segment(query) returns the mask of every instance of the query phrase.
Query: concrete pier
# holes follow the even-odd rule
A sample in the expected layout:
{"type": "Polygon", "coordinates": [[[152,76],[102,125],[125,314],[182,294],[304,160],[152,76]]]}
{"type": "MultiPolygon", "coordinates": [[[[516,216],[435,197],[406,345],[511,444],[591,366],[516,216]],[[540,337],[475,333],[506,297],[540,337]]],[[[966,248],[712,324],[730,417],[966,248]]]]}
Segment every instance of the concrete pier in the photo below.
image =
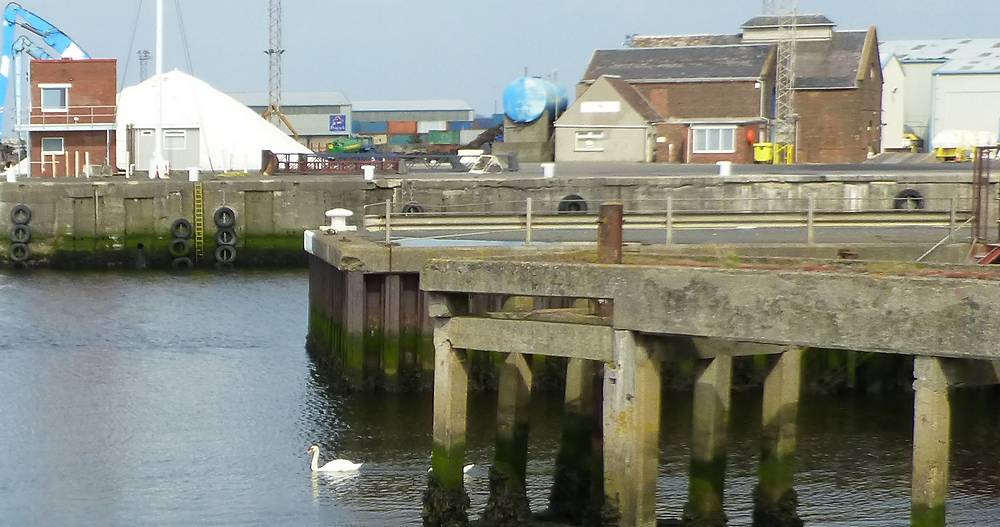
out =
{"type": "Polygon", "coordinates": [[[719,355],[713,358],[699,360],[696,366],[693,405],[693,414],[688,499],[684,512],[684,523],[693,527],[718,527],[726,525],[727,519],[723,507],[729,416],[730,410],[733,357],[728,355],[719,355]]]}
{"type": "Polygon", "coordinates": [[[797,496],[793,487],[797,433],[797,418],[800,394],[801,372],[803,349],[791,348],[785,352],[771,358],[770,369],[765,380],[763,396],[761,453],[757,486],[754,491],[754,525],[770,527],[795,527],[803,525],[797,514],[797,496]]]}
{"type": "Polygon", "coordinates": [[[533,384],[530,357],[519,353],[509,353],[500,367],[498,391],[498,406],[496,441],[494,461],[490,471],[490,494],[483,516],[485,521],[501,525],[512,525],[526,522],[532,516],[526,492],[526,475],[529,427],[528,421],[531,392],[533,384]]]}
{"type": "Polygon", "coordinates": [[[951,413],[949,394],[949,383],[943,363],[944,359],[932,357],[916,357],[914,365],[914,412],[911,527],[941,527],[945,526],[949,471],[951,413]]]}
{"type": "Polygon", "coordinates": [[[600,436],[600,430],[595,427],[595,369],[601,366],[592,361],[572,357],[567,364],[565,385],[563,429],[559,451],[557,455],[552,487],[549,502],[549,515],[554,519],[578,523],[582,522],[585,515],[595,509],[595,503],[604,495],[595,496],[594,474],[599,472],[601,464],[599,448],[595,453],[593,437],[596,431],[600,436]]]}
{"type": "Polygon", "coordinates": [[[661,378],[659,361],[650,354],[650,349],[637,334],[629,331],[614,331],[613,362],[605,369],[604,386],[604,483],[605,503],[601,520],[623,527],[644,527],[656,525],[656,480],[658,468],[661,396],[661,378]]]}

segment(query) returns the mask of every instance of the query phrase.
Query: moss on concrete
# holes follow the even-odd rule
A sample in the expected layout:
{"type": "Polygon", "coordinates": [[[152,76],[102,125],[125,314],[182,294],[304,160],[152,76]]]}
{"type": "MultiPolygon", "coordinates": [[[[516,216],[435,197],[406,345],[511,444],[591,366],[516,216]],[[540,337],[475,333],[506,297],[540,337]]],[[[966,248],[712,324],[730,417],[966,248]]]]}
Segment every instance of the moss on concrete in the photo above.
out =
{"type": "Polygon", "coordinates": [[[944,527],[946,524],[946,508],[944,504],[932,506],[913,504],[911,510],[911,527],[944,527]]]}
{"type": "Polygon", "coordinates": [[[685,506],[683,520],[685,525],[693,527],[719,527],[727,525],[727,517],[723,508],[723,503],[726,461],[725,453],[721,453],[711,460],[700,460],[692,459],[690,464],[688,501],[685,506]]]}
{"type": "MultiPolygon", "coordinates": [[[[428,476],[428,485],[423,497],[422,517],[423,525],[437,527],[463,527],[469,524],[467,511],[470,505],[470,500],[463,486],[445,485],[439,477],[437,471],[432,471],[428,476]]],[[[461,482],[461,466],[458,466],[459,479],[461,482]]]]}

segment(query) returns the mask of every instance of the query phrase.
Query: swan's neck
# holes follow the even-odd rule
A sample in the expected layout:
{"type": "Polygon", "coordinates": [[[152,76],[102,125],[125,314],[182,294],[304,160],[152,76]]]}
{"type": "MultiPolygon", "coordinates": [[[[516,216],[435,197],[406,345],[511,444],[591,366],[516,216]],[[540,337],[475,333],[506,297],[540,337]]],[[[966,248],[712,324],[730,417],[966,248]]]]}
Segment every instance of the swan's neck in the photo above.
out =
{"type": "Polygon", "coordinates": [[[317,449],[313,451],[311,461],[311,470],[314,471],[318,470],[319,466],[318,464],[319,456],[319,450],[317,449]]]}

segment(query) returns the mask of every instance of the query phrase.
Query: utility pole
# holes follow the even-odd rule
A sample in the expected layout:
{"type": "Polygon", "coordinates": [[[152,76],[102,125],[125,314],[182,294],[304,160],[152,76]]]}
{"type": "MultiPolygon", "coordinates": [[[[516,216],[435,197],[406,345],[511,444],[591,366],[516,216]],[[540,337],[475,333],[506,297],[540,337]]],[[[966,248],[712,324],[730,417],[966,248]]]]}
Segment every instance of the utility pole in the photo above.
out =
{"type": "Polygon", "coordinates": [[[163,0],[156,0],[156,15],[154,61],[157,86],[157,121],[154,131],[154,150],[149,175],[149,179],[168,179],[169,168],[164,157],[163,117],[164,113],[163,104],[164,99],[163,94],[164,87],[163,70],[164,41],[163,34],[163,0]]]}
{"type": "Polygon", "coordinates": [[[796,136],[796,116],[794,103],[795,87],[797,27],[798,17],[798,0],[763,0],[763,7],[765,14],[778,16],[779,39],[777,43],[776,72],[775,92],[776,96],[774,125],[775,151],[775,163],[781,163],[783,159],[794,159],[796,136]]]}
{"type": "Polygon", "coordinates": [[[152,58],[152,53],[148,50],[141,50],[137,52],[139,67],[139,82],[142,82],[149,78],[149,63],[152,58]]]}

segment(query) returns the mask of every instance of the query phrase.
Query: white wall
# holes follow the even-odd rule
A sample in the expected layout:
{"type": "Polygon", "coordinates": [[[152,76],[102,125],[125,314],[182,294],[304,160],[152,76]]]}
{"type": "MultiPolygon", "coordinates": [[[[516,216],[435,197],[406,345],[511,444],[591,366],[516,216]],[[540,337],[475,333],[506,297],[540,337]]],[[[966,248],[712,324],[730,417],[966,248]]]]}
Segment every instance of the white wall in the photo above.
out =
{"type": "Polygon", "coordinates": [[[925,149],[931,142],[930,127],[932,96],[932,86],[933,72],[943,64],[937,63],[906,63],[902,65],[905,78],[903,90],[905,94],[904,105],[904,126],[925,141],[925,149]]]}
{"type": "Polygon", "coordinates": [[[883,125],[881,150],[909,148],[909,141],[904,139],[905,129],[904,125],[905,113],[905,73],[897,58],[892,56],[883,67],[882,123],[883,125]]]}
{"type": "Polygon", "coordinates": [[[974,132],[987,132],[992,135],[1000,134],[1000,74],[964,74],[960,75],[935,75],[934,80],[934,95],[933,99],[934,111],[932,133],[936,134],[950,130],[974,132]]]}

